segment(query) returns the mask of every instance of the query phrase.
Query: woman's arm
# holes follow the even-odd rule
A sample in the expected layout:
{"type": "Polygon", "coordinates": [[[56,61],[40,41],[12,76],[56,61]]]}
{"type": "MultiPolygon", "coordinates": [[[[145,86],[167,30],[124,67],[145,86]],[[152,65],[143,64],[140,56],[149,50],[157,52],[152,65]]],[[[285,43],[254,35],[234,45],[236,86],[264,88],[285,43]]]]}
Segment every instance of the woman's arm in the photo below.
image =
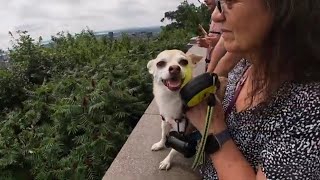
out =
{"type": "MultiPolygon", "coordinates": [[[[211,155],[210,155],[213,165],[215,168],[217,172],[219,179],[226,180],[235,180],[233,179],[242,180],[254,180],[258,179],[258,178],[254,170],[238,149],[233,140],[229,140],[223,145],[219,151],[211,155]]],[[[262,172],[258,174],[259,176],[259,180],[263,180],[266,179],[263,173],[262,172]]]]}
{"type": "Polygon", "coordinates": [[[211,54],[210,61],[210,62],[208,66],[207,72],[213,72],[217,65],[220,59],[225,55],[226,51],[224,47],[224,42],[223,38],[220,38],[213,50],[211,54]]]}
{"type": "MultiPolygon", "coordinates": [[[[249,163],[245,158],[236,145],[232,139],[230,139],[222,145],[221,149],[209,156],[210,157],[215,168],[217,172],[219,179],[226,180],[235,180],[233,179],[242,180],[256,180],[256,174],[254,170],[249,163]]],[[[209,133],[217,134],[227,129],[224,113],[221,103],[217,99],[217,104],[214,109],[214,113],[212,121],[212,125],[210,129],[209,128],[209,133]]],[[[208,105],[205,104],[204,107],[208,105]]]]}
{"type": "MultiPolygon", "coordinates": [[[[254,170],[235,144],[233,140],[230,139],[222,145],[221,149],[214,153],[210,157],[215,168],[217,172],[219,179],[226,180],[255,180],[257,179],[262,180],[266,179],[264,174],[261,170],[256,174],[254,170]]],[[[203,132],[204,123],[204,119],[206,115],[207,102],[203,102],[198,105],[192,108],[187,112],[187,116],[191,123],[201,132],[203,132]]],[[[224,114],[221,103],[218,102],[214,110],[214,115],[209,132],[210,133],[217,134],[223,131],[227,128],[226,126],[224,114]]]]}

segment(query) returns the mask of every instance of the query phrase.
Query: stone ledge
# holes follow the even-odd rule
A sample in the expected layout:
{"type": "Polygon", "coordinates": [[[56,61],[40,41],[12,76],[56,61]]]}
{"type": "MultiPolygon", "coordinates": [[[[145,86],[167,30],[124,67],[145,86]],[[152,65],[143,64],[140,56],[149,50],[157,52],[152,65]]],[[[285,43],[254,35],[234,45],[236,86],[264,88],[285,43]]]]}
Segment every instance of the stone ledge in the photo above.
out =
{"type": "Polygon", "coordinates": [[[166,156],[169,152],[169,149],[165,149],[160,151],[155,152],[150,150],[152,144],[160,140],[161,130],[161,119],[159,115],[152,115],[144,114],[135,128],[129,137],[127,141],[121,150],[105,175],[104,180],[123,179],[152,179],[156,180],[172,178],[173,179],[178,179],[177,177],[185,179],[199,179],[196,173],[192,171],[190,167],[193,159],[186,159],[180,154],[174,158],[173,162],[172,167],[169,171],[163,171],[158,169],[159,164],[166,156]]]}
{"type": "MultiPolygon", "coordinates": [[[[193,158],[187,159],[180,154],[173,159],[172,168],[168,171],[158,170],[159,164],[167,155],[170,149],[166,149],[155,152],[151,151],[151,147],[154,143],[159,141],[161,136],[161,117],[160,119],[158,108],[154,100],[153,100],[130,135],[126,142],[109,168],[102,180],[131,179],[145,179],[160,180],[164,179],[169,180],[175,180],[179,179],[190,180],[195,180],[200,179],[199,174],[191,169],[193,158]]],[[[204,56],[206,52],[205,48],[200,48],[193,46],[188,52],[204,56]]],[[[204,59],[197,66],[194,72],[195,75],[204,71],[204,59]]]]}

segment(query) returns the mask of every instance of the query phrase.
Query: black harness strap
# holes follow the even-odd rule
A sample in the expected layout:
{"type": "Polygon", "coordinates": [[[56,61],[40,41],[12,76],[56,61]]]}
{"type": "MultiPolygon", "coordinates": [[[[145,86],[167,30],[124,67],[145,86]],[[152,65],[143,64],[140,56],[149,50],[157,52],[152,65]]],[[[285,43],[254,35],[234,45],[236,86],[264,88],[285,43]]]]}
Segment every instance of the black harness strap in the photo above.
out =
{"type": "MultiPolygon", "coordinates": [[[[178,119],[174,119],[177,124],[177,127],[178,133],[184,133],[185,132],[188,125],[188,120],[184,114],[182,117],[178,119]],[[184,119],[186,121],[185,128],[184,132],[181,132],[180,129],[180,125],[179,125],[184,119]]],[[[163,122],[164,120],[165,122],[165,119],[163,115],[160,115],[163,122]]]]}

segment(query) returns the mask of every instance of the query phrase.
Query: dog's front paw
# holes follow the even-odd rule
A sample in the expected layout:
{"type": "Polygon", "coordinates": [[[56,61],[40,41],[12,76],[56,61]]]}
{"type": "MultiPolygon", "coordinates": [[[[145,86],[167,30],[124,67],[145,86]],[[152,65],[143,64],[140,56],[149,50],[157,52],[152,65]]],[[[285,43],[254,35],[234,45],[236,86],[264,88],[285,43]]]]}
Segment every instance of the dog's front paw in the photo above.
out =
{"type": "Polygon", "coordinates": [[[151,150],[153,151],[157,151],[163,149],[165,147],[165,143],[161,141],[158,142],[152,145],[151,150]]]}
{"type": "Polygon", "coordinates": [[[171,166],[171,163],[169,158],[165,158],[161,163],[160,161],[159,169],[162,170],[169,170],[171,166]]]}

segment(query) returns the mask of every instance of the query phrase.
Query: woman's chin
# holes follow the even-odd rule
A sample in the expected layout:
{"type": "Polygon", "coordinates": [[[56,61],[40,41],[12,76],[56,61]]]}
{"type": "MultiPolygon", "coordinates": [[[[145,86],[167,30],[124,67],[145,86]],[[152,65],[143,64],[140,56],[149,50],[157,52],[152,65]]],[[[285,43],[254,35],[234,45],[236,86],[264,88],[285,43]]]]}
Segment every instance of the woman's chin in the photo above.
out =
{"type": "Polygon", "coordinates": [[[224,46],[227,52],[235,53],[239,53],[242,52],[239,46],[234,43],[232,43],[224,42],[224,46]]]}

